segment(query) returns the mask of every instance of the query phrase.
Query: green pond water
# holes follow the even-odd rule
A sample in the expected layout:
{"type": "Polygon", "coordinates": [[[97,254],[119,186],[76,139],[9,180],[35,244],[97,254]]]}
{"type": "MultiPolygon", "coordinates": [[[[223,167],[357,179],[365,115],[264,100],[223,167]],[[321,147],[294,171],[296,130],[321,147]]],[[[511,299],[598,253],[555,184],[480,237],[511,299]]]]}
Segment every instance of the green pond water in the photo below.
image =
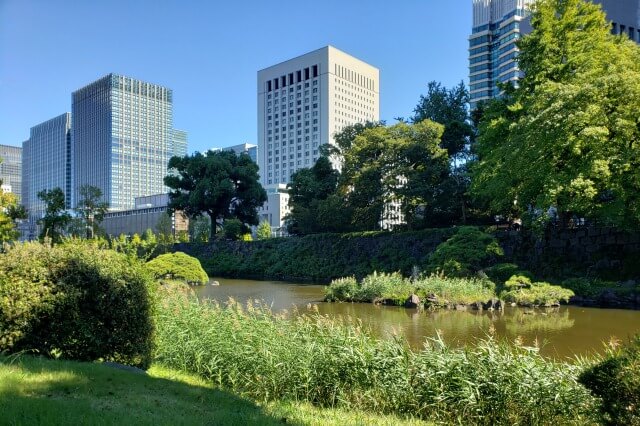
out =
{"type": "Polygon", "coordinates": [[[526,345],[539,345],[543,355],[558,359],[603,352],[605,342],[615,339],[624,342],[632,335],[640,333],[640,311],[630,310],[586,308],[571,306],[549,309],[506,308],[504,312],[439,310],[434,312],[367,304],[343,303],[323,303],[324,286],[266,281],[240,280],[217,278],[219,286],[206,285],[195,289],[200,300],[208,299],[224,302],[231,298],[243,303],[250,301],[263,301],[275,312],[286,310],[304,312],[312,305],[317,305],[318,313],[333,316],[338,316],[352,320],[359,320],[376,336],[386,339],[398,334],[404,336],[412,347],[420,349],[427,338],[434,337],[439,332],[446,342],[456,347],[471,344],[493,332],[498,338],[511,341],[520,340],[526,345]]]}

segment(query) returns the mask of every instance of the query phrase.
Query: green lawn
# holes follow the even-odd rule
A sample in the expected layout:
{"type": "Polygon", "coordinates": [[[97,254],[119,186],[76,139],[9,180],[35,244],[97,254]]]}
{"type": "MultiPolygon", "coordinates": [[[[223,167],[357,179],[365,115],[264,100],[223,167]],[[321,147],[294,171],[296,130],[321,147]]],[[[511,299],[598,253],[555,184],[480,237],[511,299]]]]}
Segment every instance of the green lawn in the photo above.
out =
{"type": "Polygon", "coordinates": [[[199,378],[156,365],[145,374],[133,373],[94,363],[82,363],[66,361],[55,361],[27,356],[17,357],[0,357],[0,424],[17,425],[196,425],[200,424],[215,425],[274,425],[278,424],[311,425],[417,425],[425,423],[350,411],[330,409],[320,409],[307,404],[291,402],[274,402],[261,407],[254,402],[228,392],[214,388],[199,378]]]}

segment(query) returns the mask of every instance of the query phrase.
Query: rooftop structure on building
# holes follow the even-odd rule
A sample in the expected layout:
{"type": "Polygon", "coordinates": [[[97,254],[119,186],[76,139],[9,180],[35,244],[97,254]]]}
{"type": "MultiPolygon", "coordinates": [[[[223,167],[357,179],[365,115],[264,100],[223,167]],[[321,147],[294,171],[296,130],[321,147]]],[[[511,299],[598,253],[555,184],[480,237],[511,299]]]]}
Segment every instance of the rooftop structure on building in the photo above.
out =
{"type": "Polygon", "coordinates": [[[258,146],[253,144],[245,143],[231,146],[223,148],[212,148],[211,151],[232,151],[239,155],[245,152],[256,164],[258,161],[258,146]]]}

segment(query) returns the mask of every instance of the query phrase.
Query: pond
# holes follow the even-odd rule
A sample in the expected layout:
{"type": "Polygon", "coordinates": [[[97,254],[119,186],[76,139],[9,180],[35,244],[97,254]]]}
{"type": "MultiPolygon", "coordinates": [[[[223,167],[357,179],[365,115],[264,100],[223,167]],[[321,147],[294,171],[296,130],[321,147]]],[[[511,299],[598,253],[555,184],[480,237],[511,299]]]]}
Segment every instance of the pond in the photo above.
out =
{"type": "Polygon", "coordinates": [[[376,337],[389,338],[396,334],[403,335],[412,347],[419,349],[427,338],[434,337],[439,332],[447,343],[456,346],[471,344],[491,333],[501,339],[512,341],[519,339],[526,345],[540,344],[543,355],[558,359],[604,352],[604,343],[614,339],[624,342],[631,336],[640,332],[640,311],[611,309],[586,308],[574,306],[567,306],[551,309],[506,308],[504,312],[439,310],[434,312],[369,304],[341,303],[323,303],[324,286],[267,281],[241,280],[218,278],[219,286],[206,285],[195,289],[199,299],[210,299],[224,302],[231,298],[243,303],[249,300],[263,301],[275,312],[295,308],[304,312],[311,303],[317,305],[319,313],[361,321],[376,337]]]}

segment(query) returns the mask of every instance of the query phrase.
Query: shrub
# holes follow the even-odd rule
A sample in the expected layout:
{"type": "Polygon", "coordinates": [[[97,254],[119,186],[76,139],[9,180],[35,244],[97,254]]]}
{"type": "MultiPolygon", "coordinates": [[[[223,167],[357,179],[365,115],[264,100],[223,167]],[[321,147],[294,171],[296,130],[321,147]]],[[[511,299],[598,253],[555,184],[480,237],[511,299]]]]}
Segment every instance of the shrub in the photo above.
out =
{"type": "Polygon", "coordinates": [[[428,341],[422,351],[414,352],[401,340],[376,340],[358,326],[311,312],[298,314],[290,318],[272,314],[263,307],[249,305],[245,309],[235,302],[226,307],[170,296],[159,309],[158,326],[158,362],[197,374],[224,388],[233,390],[260,401],[279,400],[307,401],[316,405],[368,410],[378,413],[407,414],[439,424],[591,424],[596,400],[576,380],[580,367],[544,359],[535,350],[508,346],[489,339],[467,349],[452,349],[439,340],[428,341]]]}
{"type": "Polygon", "coordinates": [[[357,280],[353,277],[334,279],[329,286],[325,287],[325,300],[330,302],[339,301],[353,301],[359,290],[357,280]]]}
{"type": "Polygon", "coordinates": [[[514,275],[504,283],[504,290],[500,296],[507,302],[515,303],[522,306],[556,306],[560,304],[560,301],[568,302],[570,298],[574,295],[573,291],[564,288],[560,286],[552,285],[546,282],[533,282],[529,277],[521,275],[514,275]]]}
{"type": "Polygon", "coordinates": [[[429,258],[427,269],[432,272],[436,272],[440,271],[449,276],[454,276],[461,277],[473,275],[481,269],[490,265],[495,262],[498,257],[504,255],[495,237],[472,227],[463,227],[458,229],[455,235],[439,245],[429,258]]]}
{"type": "Polygon", "coordinates": [[[579,381],[587,387],[593,394],[602,399],[601,412],[606,423],[618,425],[640,425],[640,336],[636,336],[627,346],[621,349],[610,349],[607,358],[600,363],[584,371],[579,377],[579,381]]]}
{"type": "Polygon", "coordinates": [[[190,284],[206,284],[210,279],[202,267],[199,260],[184,253],[180,252],[175,252],[161,255],[146,263],[146,266],[151,272],[156,279],[166,278],[185,281],[190,284]]]}
{"type": "Polygon", "coordinates": [[[0,257],[0,351],[16,352],[23,350],[34,350],[47,355],[80,360],[104,359],[144,367],[150,365],[153,343],[152,304],[148,295],[152,280],[141,264],[111,250],[103,250],[87,243],[72,242],[52,248],[38,243],[19,244],[8,248],[0,257]]]}
{"type": "Polygon", "coordinates": [[[483,270],[490,280],[494,282],[498,287],[502,287],[507,280],[514,275],[523,275],[532,278],[533,276],[529,271],[521,270],[518,265],[511,263],[499,263],[483,270]]]}

